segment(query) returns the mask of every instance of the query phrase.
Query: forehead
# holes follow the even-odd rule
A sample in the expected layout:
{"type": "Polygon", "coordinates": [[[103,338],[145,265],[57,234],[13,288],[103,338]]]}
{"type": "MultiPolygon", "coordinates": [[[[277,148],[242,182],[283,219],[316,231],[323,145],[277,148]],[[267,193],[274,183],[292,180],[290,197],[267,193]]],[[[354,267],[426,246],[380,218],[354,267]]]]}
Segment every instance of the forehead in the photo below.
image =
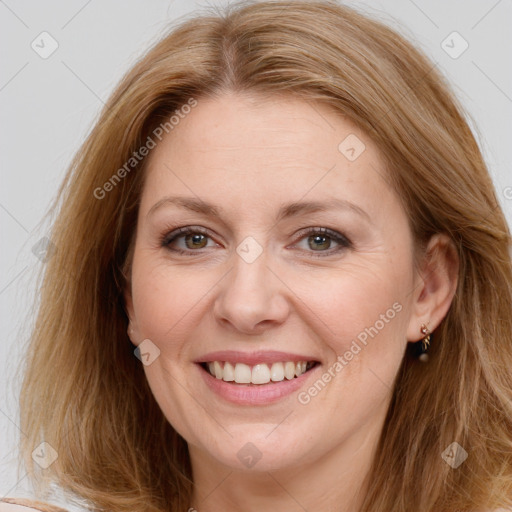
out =
{"type": "Polygon", "coordinates": [[[285,95],[265,96],[254,94],[225,93],[215,98],[202,98],[198,100],[197,106],[181,119],[179,123],[166,137],[167,146],[182,149],[181,156],[189,148],[194,148],[194,157],[209,151],[210,157],[216,154],[230,152],[227,156],[235,156],[239,154],[256,159],[272,153],[289,157],[293,155],[298,159],[308,156],[319,159],[318,148],[337,150],[339,136],[345,133],[360,132],[349,120],[325,105],[285,95]]]}
{"type": "Polygon", "coordinates": [[[141,207],[147,209],[161,196],[169,194],[193,195],[212,203],[225,204],[234,201],[240,205],[269,206],[285,197],[296,200],[306,196],[308,200],[321,200],[327,196],[343,198],[349,196],[371,207],[373,194],[384,198],[382,187],[386,186],[382,159],[372,141],[350,121],[325,105],[285,96],[266,97],[227,93],[216,98],[199,98],[196,105],[159,143],[149,156],[146,179],[141,207]]]}

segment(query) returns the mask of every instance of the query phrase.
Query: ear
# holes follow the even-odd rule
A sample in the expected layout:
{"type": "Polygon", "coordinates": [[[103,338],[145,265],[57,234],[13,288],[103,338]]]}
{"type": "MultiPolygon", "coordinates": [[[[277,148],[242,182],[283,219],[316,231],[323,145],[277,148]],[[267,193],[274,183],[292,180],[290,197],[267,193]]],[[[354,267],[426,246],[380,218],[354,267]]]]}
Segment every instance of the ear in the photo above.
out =
{"type": "Polygon", "coordinates": [[[407,341],[417,342],[425,336],[420,332],[421,324],[425,324],[431,333],[437,328],[448,311],[457,287],[459,264],[459,258],[453,241],[446,234],[436,234],[431,237],[428,244],[419,269],[416,273],[413,294],[412,312],[407,332],[407,341]]]}
{"type": "Polygon", "coordinates": [[[131,283],[127,280],[124,291],[123,295],[124,299],[125,310],[128,317],[129,323],[127,333],[131,341],[134,345],[138,346],[140,338],[140,334],[139,332],[135,314],[133,305],[133,301],[131,287],[131,283]]]}
{"type": "Polygon", "coordinates": [[[139,342],[142,338],[141,338],[136,317],[133,303],[132,286],[132,269],[135,246],[135,237],[132,237],[128,247],[126,258],[122,267],[122,273],[124,280],[123,299],[124,297],[124,306],[128,319],[128,326],[127,333],[132,343],[136,346],[138,346],[139,342]]]}

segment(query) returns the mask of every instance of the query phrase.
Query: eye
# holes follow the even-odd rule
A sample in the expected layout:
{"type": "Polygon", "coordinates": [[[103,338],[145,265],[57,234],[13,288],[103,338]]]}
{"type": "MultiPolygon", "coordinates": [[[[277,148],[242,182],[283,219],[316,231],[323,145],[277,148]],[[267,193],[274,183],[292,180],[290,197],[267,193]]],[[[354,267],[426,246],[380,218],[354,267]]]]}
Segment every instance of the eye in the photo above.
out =
{"type": "Polygon", "coordinates": [[[318,227],[320,228],[310,228],[300,233],[302,235],[299,241],[305,241],[307,244],[307,248],[311,250],[306,252],[315,252],[320,253],[311,256],[317,257],[328,256],[351,247],[352,245],[349,239],[340,233],[326,228],[318,227]],[[332,247],[333,241],[338,246],[333,248],[332,247]]]}
{"type": "MultiPolygon", "coordinates": [[[[308,244],[304,252],[315,253],[319,253],[310,255],[316,257],[328,256],[341,251],[352,246],[350,240],[342,234],[327,228],[320,227],[316,228],[309,228],[300,232],[299,241],[304,241],[308,244]],[[333,242],[337,247],[332,248],[333,242]]],[[[161,245],[176,253],[189,255],[202,249],[207,248],[208,240],[211,238],[207,230],[198,226],[189,226],[176,229],[164,237],[161,245]],[[184,247],[178,245],[178,241],[183,241],[184,247]]]]}
{"type": "Polygon", "coordinates": [[[205,229],[198,227],[191,226],[177,229],[165,236],[165,237],[162,241],[162,245],[175,252],[183,254],[188,254],[199,249],[204,249],[207,245],[207,241],[210,237],[208,233],[205,229]],[[185,247],[172,247],[182,238],[185,245],[185,247]]]}

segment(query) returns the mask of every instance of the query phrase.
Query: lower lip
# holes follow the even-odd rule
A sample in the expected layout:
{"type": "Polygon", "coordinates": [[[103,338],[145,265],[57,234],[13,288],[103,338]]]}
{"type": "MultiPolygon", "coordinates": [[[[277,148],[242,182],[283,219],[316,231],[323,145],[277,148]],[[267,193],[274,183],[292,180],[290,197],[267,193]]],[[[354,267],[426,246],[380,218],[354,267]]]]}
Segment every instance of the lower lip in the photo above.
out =
{"type": "Polygon", "coordinates": [[[233,384],[214,377],[200,365],[198,365],[199,370],[207,386],[215,393],[227,401],[240,405],[263,405],[270,404],[290,395],[299,389],[311,375],[320,365],[316,366],[300,376],[289,380],[285,380],[278,382],[272,382],[268,384],[255,385],[245,384],[233,384]]]}

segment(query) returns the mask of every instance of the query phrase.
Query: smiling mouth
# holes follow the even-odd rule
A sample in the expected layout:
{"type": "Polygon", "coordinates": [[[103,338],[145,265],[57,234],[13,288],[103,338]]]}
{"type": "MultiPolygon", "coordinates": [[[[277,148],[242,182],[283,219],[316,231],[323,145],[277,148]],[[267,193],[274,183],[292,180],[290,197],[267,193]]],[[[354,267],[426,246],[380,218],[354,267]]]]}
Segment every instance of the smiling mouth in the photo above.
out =
{"type": "Polygon", "coordinates": [[[233,363],[221,361],[202,362],[200,366],[216,379],[233,384],[258,385],[262,385],[270,383],[276,383],[288,380],[292,380],[309,371],[317,365],[318,361],[280,362],[275,362],[271,364],[261,363],[253,365],[249,365],[242,363],[233,363]]]}

